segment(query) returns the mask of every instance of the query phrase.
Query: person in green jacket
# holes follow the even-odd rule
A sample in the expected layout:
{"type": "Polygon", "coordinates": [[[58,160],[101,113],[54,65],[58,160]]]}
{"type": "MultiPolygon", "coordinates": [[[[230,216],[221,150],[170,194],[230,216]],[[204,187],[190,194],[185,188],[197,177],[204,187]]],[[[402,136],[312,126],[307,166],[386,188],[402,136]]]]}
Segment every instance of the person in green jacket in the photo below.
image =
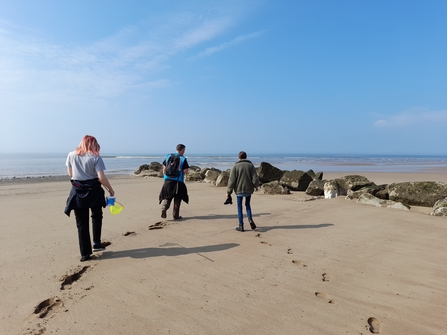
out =
{"type": "Polygon", "coordinates": [[[251,205],[250,207],[251,196],[255,190],[259,185],[259,179],[255,168],[251,161],[247,160],[247,156],[246,152],[242,151],[238,154],[239,161],[236,162],[230,173],[227,192],[227,198],[229,198],[234,190],[237,197],[237,202],[239,225],[235,230],[242,232],[244,231],[244,227],[242,205],[243,200],[245,197],[245,204],[248,220],[252,230],[256,229],[256,226],[252,217],[251,205]]]}

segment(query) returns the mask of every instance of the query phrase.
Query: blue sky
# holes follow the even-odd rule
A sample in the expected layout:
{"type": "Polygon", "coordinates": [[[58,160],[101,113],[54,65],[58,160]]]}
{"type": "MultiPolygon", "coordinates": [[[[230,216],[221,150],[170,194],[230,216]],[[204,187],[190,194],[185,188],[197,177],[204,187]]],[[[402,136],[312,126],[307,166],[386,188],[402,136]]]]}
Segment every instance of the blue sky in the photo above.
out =
{"type": "Polygon", "coordinates": [[[186,143],[187,153],[232,154],[244,150],[250,153],[361,154],[446,154],[447,102],[447,1],[378,0],[246,1],[161,0],[157,1],[17,0],[0,0],[0,152],[67,152],[73,150],[85,134],[96,135],[104,153],[170,153],[177,143],[186,143]]]}

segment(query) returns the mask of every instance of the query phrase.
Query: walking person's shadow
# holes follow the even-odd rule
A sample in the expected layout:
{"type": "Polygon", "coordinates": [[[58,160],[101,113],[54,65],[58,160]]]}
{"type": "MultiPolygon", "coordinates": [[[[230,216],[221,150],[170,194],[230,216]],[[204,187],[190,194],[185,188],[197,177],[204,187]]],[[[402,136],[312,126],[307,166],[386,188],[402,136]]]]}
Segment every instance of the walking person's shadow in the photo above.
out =
{"type": "Polygon", "coordinates": [[[298,225],[288,225],[268,226],[258,226],[256,230],[262,232],[266,232],[275,229],[282,229],[286,230],[293,229],[304,229],[323,228],[333,226],[334,226],[334,224],[328,223],[321,223],[323,224],[318,224],[312,225],[308,224],[298,225]]]}
{"type": "Polygon", "coordinates": [[[190,248],[181,246],[177,244],[171,244],[165,245],[158,247],[153,247],[145,248],[133,249],[118,251],[106,251],[102,253],[101,259],[111,259],[127,257],[136,258],[144,258],[166,256],[175,256],[186,255],[195,253],[210,260],[209,258],[200,254],[203,253],[207,253],[211,252],[222,251],[239,246],[239,244],[235,243],[224,243],[226,244],[207,245],[209,246],[190,247],[190,248]],[[171,247],[175,245],[177,247],[171,247]]]}

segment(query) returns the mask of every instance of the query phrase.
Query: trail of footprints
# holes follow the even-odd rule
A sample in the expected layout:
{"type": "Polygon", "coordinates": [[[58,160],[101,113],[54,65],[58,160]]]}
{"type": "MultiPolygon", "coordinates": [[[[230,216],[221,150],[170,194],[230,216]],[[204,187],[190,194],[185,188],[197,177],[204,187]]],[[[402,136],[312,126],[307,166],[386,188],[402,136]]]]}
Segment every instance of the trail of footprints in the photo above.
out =
{"type": "MultiPolygon", "coordinates": [[[[46,331],[46,327],[47,321],[55,315],[60,310],[67,312],[68,310],[64,309],[64,305],[63,300],[59,297],[55,296],[44,300],[34,307],[34,311],[25,321],[23,325],[21,335],[43,335],[46,331]]],[[[86,296],[84,293],[76,292],[71,292],[73,285],[80,280],[82,276],[93,268],[95,264],[91,265],[79,266],[72,270],[68,273],[59,278],[60,283],[60,289],[65,299],[76,300],[77,299],[81,299],[86,296]]],[[[149,227],[149,230],[157,229],[161,229],[167,225],[165,222],[157,222],[149,227]]],[[[128,237],[137,235],[135,231],[127,231],[121,235],[128,237]]],[[[110,241],[105,241],[101,243],[106,247],[112,244],[110,241]]],[[[91,260],[97,259],[101,256],[92,255],[91,260]]],[[[81,288],[83,290],[91,290],[93,286],[81,288]]]]}
{"type": "MultiPolygon", "coordinates": [[[[35,306],[33,312],[25,321],[23,325],[21,335],[43,335],[46,331],[46,325],[48,320],[61,310],[67,312],[68,310],[64,308],[64,302],[60,297],[56,296],[44,300],[35,306]]],[[[60,286],[60,290],[64,299],[76,300],[76,298],[81,299],[86,295],[79,292],[70,292],[74,283],[81,279],[82,276],[93,268],[95,264],[92,265],[78,266],[59,278],[60,286]]],[[[127,236],[135,235],[135,232],[128,232],[122,235],[127,236]]],[[[112,245],[108,240],[101,243],[105,246],[112,245]]],[[[96,255],[92,255],[91,259],[94,260],[100,257],[96,255]]],[[[93,286],[80,289],[84,290],[89,290],[93,288],[93,286]]]]}
{"type": "MultiPolygon", "coordinates": [[[[380,320],[374,317],[370,317],[367,321],[368,325],[366,327],[371,333],[376,334],[380,334],[382,324],[380,320]]],[[[335,300],[332,299],[328,297],[325,293],[319,292],[315,292],[315,296],[318,298],[323,300],[330,304],[335,304],[335,300]]],[[[332,279],[332,275],[328,273],[323,273],[322,276],[322,281],[325,282],[330,282],[332,279]]],[[[292,263],[298,266],[304,268],[308,266],[301,261],[299,260],[292,260],[292,263]]],[[[293,249],[289,248],[287,251],[287,254],[292,254],[294,253],[293,249]]],[[[256,236],[259,237],[261,236],[256,236]]]]}
{"type": "MultiPolygon", "coordinates": [[[[32,314],[27,318],[26,323],[29,324],[34,318],[45,319],[52,317],[57,312],[64,307],[63,301],[58,297],[52,297],[43,301],[36,306],[32,314]]],[[[60,289],[61,291],[70,290],[73,284],[81,278],[87,271],[91,270],[93,266],[87,265],[89,266],[79,266],[70,273],[63,276],[60,279],[61,284],[60,289]]],[[[374,334],[380,334],[382,324],[380,320],[374,317],[371,317],[367,319],[369,331],[374,334]]],[[[41,323],[37,323],[34,328],[27,328],[21,333],[25,335],[40,335],[45,333],[46,329],[41,323]]],[[[335,304],[335,301],[322,292],[315,292],[315,296],[325,301],[330,304],[335,304]]],[[[149,230],[161,229],[167,225],[161,221],[149,226],[149,230]]],[[[300,260],[292,260],[292,263],[300,267],[304,268],[309,267],[300,260]]],[[[332,280],[331,274],[323,273],[322,276],[322,281],[327,282],[332,280]]],[[[135,236],[136,232],[132,231],[121,234],[124,236],[135,236]]],[[[286,254],[293,254],[293,249],[289,248],[286,254]]],[[[106,246],[108,246],[112,243],[107,241],[102,243],[106,246]]],[[[260,241],[261,244],[266,244],[272,246],[268,242],[260,241]]],[[[254,236],[260,238],[262,234],[259,233],[254,236]]],[[[93,286],[83,289],[90,290],[93,286]]]]}
{"type": "Polygon", "coordinates": [[[149,226],[148,229],[151,230],[161,229],[165,227],[168,224],[165,222],[159,221],[154,224],[149,226]]]}
{"type": "Polygon", "coordinates": [[[53,297],[43,301],[35,307],[34,312],[33,314],[37,316],[39,318],[44,318],[51,315],[56,312],[61,308],[63,307],[63,302],[57,297],[53,297]]]}
{"type": "MultiPolygon", "coordinates": [[[[45,333],[46,329],[45,325],[47,324],[48,319],[52,318],[59,310],[67,311],[69,310],[64,309],[64,304],[62,299],[56,296],[44,300],[35,307],[33,312],[25,321],[22,331],[22,335],[41,335],[45,333]]],[[[73,284],[77,281],[88,271],[94,266],[79,266],[66,275],[62,276],[59,280],[61,282],[60,291],[66,291],[71,289],[73,284]]],[[[63,292],[64,298],[72,299],[75,294],[71,294],[67,292],[63,292]]],[[[84,289],[87,290],[92,289],[89,287],[84,289]]]]}
{"type": "MultiPolygon", "coordinates": [[[[62,299],[56,296],[44,300],[35,307],[33,312],[25,321],[22,328],[22,335],[42,335],[47,331],[45,326],[48,320],[54,316],[53,315],[65,307],[62,299]]],[[[81,279],[82,276],[93,268],[95,264],[91,265],[79,266],[59,278],[60,284],[60,289],[65,299],[76,300],[77,299],[81,299],[86,296],[83,292],[70,292],[74,283],[81,279]]],[[[148,230],[161,229],[168,225],[164,222],[157,222],[154,224],[149,226],[148,230]]],[[[121,235],[128,237],[137,235],[135,231],[127,231],[121,235]]],[[[110,241],[105,241],[101,243],[106,247],[112,244],[110,241]]],[[[91,260],[97,259],[101,256],[96,255],[92,255],[91,260]]],[[[81,288],[83,290],[91,290],[93,286],[81,288]]],[[[68,311],[65,308],[64,311],[68,311]]]]}

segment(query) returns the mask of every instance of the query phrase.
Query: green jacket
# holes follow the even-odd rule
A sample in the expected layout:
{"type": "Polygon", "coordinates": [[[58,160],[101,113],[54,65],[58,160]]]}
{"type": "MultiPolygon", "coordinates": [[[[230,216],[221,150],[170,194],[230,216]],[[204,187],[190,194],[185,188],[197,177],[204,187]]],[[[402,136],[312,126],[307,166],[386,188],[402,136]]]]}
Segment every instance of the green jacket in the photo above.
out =
{"type": "Polygon", "coordinates": [[[255,188],[259,187],[259,179],[255,168],[251,161],[246,159],[242,159],[236,162],[230,173],[228,184],[227,194],[231,195],[233,191],[237,194],[247,193],[252,194],[255,188]]]}

